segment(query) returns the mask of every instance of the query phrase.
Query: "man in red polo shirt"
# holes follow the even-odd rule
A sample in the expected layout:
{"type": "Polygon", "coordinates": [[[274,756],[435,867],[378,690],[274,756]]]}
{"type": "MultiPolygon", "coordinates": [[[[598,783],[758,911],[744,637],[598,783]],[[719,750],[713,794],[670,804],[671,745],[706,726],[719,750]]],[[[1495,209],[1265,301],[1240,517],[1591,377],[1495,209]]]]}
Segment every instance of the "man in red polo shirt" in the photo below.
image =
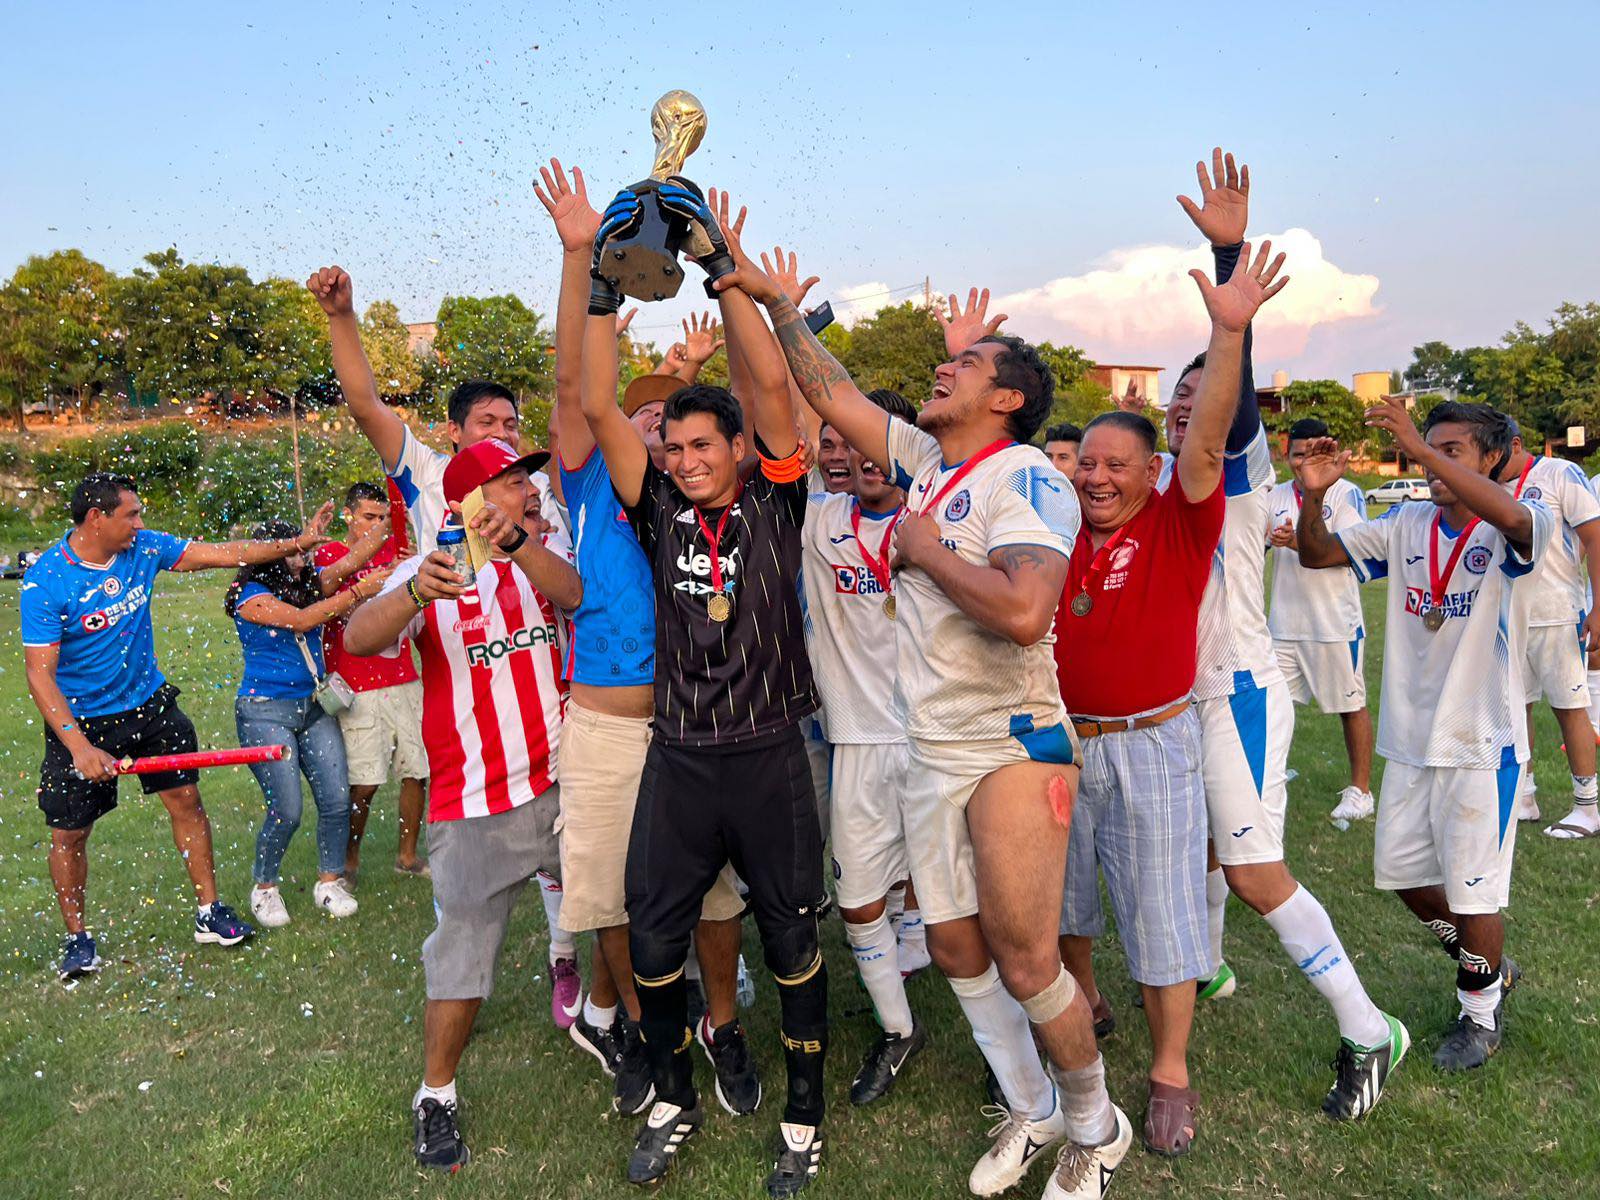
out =
{"type": "Polygon", "coordinates": [[[1195,1133],[1195,1093],[1188,1088],[1186,1053],[1197,979],[1209,971],[1205,898],[1207,818],[1200,764],[1200,728],[1188,698],[1195,679],[1199,609],[1226,512],[1222,476],[1226,440],[1237,400],[1244,331],[1258,308],[1284,285],[1266,242],[1252,265],[1248,243],[1230,280],[1218,287],[1193,271],[1212,321],[1211,341],[1174,486],[1160,493],[1156,429],[1143,415],[1119,410],[1098,416],[1085,430],[1074,477],[1087,531],[1074,548],[1057,618],[1055,651],[1063,700],[1084,747],[1083,773],[1073,814],[1062,919],[1063,955],[1086,997],[1103,1009],[1089,964],[1091,940],[1103,930],[1094,865],[1100,861],[1131,975],[1141,986],[1153,1044],[1149,1106],[1144,1129],[1146,1148],[1169,1156],[1186,1152],[1195,1133]]]}

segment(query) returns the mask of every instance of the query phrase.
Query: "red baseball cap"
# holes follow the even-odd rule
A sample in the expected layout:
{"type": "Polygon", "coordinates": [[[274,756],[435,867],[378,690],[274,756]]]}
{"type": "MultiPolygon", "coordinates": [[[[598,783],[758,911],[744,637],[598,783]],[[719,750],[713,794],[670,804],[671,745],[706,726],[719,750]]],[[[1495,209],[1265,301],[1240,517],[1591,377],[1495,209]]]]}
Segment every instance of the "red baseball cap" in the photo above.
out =
{"type": "Polygon", "coordinates": [[[521,456],[506,442],[491,437],[456,452],[446,467],[443,478],[444,497],[447,503],[459,503],[475,489],[514,468],[523,467],[531,472],[541,468],[551,459],[548,451],[538,449],[521,456]]]}

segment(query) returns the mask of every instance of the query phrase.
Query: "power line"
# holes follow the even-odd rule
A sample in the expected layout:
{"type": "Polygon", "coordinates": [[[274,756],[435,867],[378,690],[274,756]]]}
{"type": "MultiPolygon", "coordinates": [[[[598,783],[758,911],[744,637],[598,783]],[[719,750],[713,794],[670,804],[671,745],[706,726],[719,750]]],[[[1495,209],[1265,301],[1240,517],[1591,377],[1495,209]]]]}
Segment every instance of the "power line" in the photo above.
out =
{"type": "MultiPolygon", "coordinates": [[[[855,304],[861,301],[879,298],[917,290],[927,291],[927,281],[923,280],[912,284],[854,297],[841,302],[845,304],[855,304]]],[[[681,323],[665,323],[661,324],[631,324],[628,331],[681,329],[681,323]]]]}

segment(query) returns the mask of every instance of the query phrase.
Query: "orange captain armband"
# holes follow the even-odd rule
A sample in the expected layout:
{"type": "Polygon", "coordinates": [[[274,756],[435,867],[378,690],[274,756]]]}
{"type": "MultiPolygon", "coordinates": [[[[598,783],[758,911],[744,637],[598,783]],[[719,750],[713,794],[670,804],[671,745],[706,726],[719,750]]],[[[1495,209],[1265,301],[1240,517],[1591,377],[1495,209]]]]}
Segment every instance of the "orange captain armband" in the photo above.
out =
{"type": "Polygon", "coordinates": [[[791,454],[781,459],[774,459],[758,452],[761,473],[770,481],[780,484],[792,483],[804,477],[808,471],[805,462],[805,444],[800,442],[791,454]]]}

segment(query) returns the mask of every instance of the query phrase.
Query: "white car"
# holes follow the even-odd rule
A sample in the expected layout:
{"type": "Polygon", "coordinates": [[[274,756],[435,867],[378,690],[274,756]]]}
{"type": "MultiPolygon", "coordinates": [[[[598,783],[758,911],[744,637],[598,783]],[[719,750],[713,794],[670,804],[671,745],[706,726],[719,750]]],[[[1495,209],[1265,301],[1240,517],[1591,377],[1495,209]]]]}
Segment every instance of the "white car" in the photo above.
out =
{"type": "Polygon", "coordinates": [[[1369,503],[1382,503],[1389,504],[1407,501],[1427,501],[1432,499],[1431,489],[1425,479],[1417,478],[1406,478],[1387,481],[1366,491],[1365,498],[1369,503]]]}

